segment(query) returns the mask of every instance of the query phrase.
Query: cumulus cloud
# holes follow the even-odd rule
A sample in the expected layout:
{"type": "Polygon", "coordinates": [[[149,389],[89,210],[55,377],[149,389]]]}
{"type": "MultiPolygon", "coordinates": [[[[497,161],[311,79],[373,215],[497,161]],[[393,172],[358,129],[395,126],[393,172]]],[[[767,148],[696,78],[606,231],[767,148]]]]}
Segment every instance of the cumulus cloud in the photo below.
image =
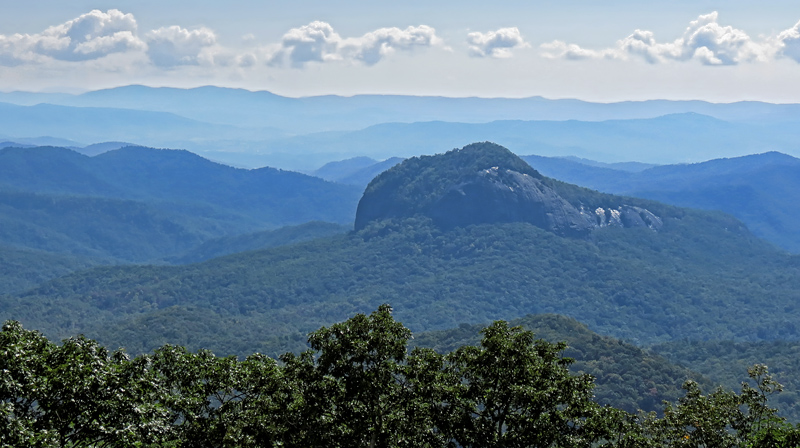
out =
{"type": "Polygon", "coordinates": [[[105,12],[95,10],[59,25],[48,28],[40,34],[15,34],[10,36],[0,35],[0,65],[16,65],[27,62],[41,61],[43,57],[66,61],[83,61],[101,58],[114,53],[145,50],[146,45],[137,35],[137,24],[132,14],[125,14],[118,10],[114,9],[105,12]]]}
{"type": "Polygon", "coordinates": [[[307,25],[289,30],[283,37],[279,47],[270,58],[270,63],[276,65],[288,62],[295,67],[301,67],[310,62],[351,61],[358,61],[371,66],[397,50],[409,51],[417,47],[430,47],[443,44],[441,40],[436,36],[435,29],[424,25],[402,29],[394,27],[388,28],[381,28],[358,37],[344,38],[337,33],[330,24],[320,21],[314,21],[307,25]]]}
{"type": "Polygon", "coordinates": [[[206,56],[207,62],[213,62],[213,59],[208,59],[210,55],[204,55],[204,50],[211,48],[217,43],[217,38],[214,32],[207,28],[202,28],[190,30],[177,26],[170,26],[151,31],[146,36],[146,41],[148,46],[147,53],[153,63],[160,67],[172,67],[180,65],[197,65],[206,56]]]}
{"type": "Polygon", "coordinates": [[[775,56],[775,43],[769,39],[757,43],[745,32],[730,26],[723,26],[718,23],[718,12],[700,16],[689,24],[681,37],[671,42],[658,42],[653,32],[645,30],[636,30],[630,35],[618,41],[616,47],[598,50],[586,49],[574,44],[568,44],[562,41],[555,41],[542,45],[543,56],[551,58],[577,59],[598,58],[625,59],[638,56],[650,63],[661,63],[669,60],[680,61],[696,60],[705,65],[735,65],[743,62],[766,61],[775,56]]]}
{"type": "Polygon", "coordinates": [[[213,65],[247,67],[256,65],[256,57],[252,52],[227,49],[218,44],[216,34],[209,28],[188,29],[175,25],[151,31],[140,37],[136,20],[133,15],[114,9],[105,12],[95,10],[59,25],[50,27],[38,34],[24,34],[0,35],[0,66],[16,66],[30,63],[43,64],[49,61],[62,61],[68,63],[86,63],[100,59],[110,64],[122,64],[115,69],[126,69],[125,61],[144,60],[159,68],[171,68],[190,65],[213,65]]]}
{"type": "Polygon", "coordinates": [[[554,59],[567,59],[571,60],[594,59],[606,58],[611,59],[615,59],[619,57],[618,51],[612,50],[596,50],[586,49],[574,44],[569,44],[562,41],[556,40],[549,43],[543,44],[539,47],[543,50],[542,55],[547,58],[554,59]]]}
{"type": "Polygon", "coordinates": [[[795,26],[782,32],[777,36],[776,43],[776,51],[779,56],[786,57],[800,63],[800,21],[795,26]]]}
{"type": "Polygon", "coordinates": [[[508,58],[513,56],[511,49],[518,48],[526,48],[530,46],[522,37],[517,27],[508,27],[485,33],[477,32],[468,33],[467,40],[469,47],[469,52],[471,56],[478,57],[508,58]]]}

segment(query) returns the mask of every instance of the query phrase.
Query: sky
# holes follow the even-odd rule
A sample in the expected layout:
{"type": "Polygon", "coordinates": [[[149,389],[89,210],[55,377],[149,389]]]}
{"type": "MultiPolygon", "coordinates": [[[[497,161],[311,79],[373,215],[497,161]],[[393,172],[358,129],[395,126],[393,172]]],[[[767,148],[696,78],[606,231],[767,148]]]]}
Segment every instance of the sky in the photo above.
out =
{"type": "Polygon", "coordinates": [[[480,2],[469,0],[386,1],[296,0],[290,2],[265,0],[193,1],[177,0],[98,1],[70,0],[0,0],[0,91],[80,92],[133,84],[179,87],[211,85],[269,91],[288,96],[378,94],[501,97],[575,98],[604,102],[652,99],[699,99],[717,102],[757,100],[781,103],[800,102],[800,1],[674,0],[668,1],[589,0],[480,2]]]}

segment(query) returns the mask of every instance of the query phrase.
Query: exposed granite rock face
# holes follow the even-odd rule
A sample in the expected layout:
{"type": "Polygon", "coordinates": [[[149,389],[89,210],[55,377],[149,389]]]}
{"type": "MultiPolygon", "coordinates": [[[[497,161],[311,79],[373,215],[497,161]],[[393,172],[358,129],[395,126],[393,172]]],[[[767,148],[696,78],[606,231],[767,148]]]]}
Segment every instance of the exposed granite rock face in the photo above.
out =
{"type": "Polygon", "coordinates": [[[439,225],[445,227],[453,227],[479,223],[504,222],[528,222],[560,235],[577,237],[587,235],[595,225],[591,217],[582,213],[557,194],[553,189],[543,184],[541,180],[525,174],[510,170],[494,167],[480,172],[471,179],[453,187],[431,206],[427,214],[439,225]]]}
{"type": "MultiPolygon", "coordinates": [[[[480,143],[439,155],[409,159],[375,178],[367,188],[359,204],[355,224],[355,230],[363,229],[369,222],[386,219],[409,217],[416,215],[428,216],[436,225],[445,228],[461,227],[473,224],[504,222],[527,222],[559,235],[578,238],[588,236],[593,229],[604,227],[647,227],[654,230],[661,229],[662,219],[644,208],[622,204],[616,200],[590,201],[586,202],[572,194],[572,203],[559,193],[562,184],[544,177],[506,149],[490,143],[480,143]],[[582,205],[589,203],[603,203],[603,207],[582,205]]],[[[584,192],[584,197],[597,197],[592,195],[584,192]]]]}
{"type": "Polygon", "coordinates": [[[662,219],[646,209],[627,205],[623,205],[615,209],[599,207],[591,213],[582,208],[581,213],[585,215],[594,215],[594,227],[623,227],[627,228],[634,227],[647,227],[653,230],[659,230],[663,225],[662,219]]]}

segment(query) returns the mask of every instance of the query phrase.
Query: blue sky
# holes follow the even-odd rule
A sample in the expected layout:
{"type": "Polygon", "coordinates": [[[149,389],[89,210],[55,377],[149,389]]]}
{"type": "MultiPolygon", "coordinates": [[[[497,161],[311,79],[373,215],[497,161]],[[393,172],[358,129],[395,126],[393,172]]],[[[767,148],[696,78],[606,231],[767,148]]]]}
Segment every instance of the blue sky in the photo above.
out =
{"type": "Polygon", "coordinates": [[[75,92],[132,84],[185,87],[209,84],[269,91],[291,96],[372,93],[457,96],[578,98],[597,101],[636,100],[654,98],[711,100],[716,101],[758,100],[800,103],[800,1],[687,1],[507,1],[496,4],[473,1],[256,1],[93,1],[33,0],[3,4],[0,9],[0,90],[66,91],[75,92]]]}

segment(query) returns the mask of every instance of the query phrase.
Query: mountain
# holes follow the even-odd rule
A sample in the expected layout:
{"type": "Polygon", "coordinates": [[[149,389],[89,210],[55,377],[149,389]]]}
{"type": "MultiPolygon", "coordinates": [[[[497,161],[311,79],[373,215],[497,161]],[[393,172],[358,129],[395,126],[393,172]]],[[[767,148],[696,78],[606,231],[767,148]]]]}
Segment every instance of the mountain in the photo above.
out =
{"type": "Polygon", "coordinates": [[[573,156],[566,156],[561,158],[571,161],[577,162],[581,164],[598,167],[630,172],[639,172],[649,168],[652,168],[658,165],[636,162],[625,162],[605,163],[577,157],[573,156]]]}
{"type": "Polygon", "coordinates": [[[190,145],[194,142],[215,141],[230,139],[243,140],[262,140],[284,135],[282,133],[266,126],[255,128],[246,128],[238,126],[214,124],[190,119],[171,113],[109,107],[79,107],[42,104],[23,106],[0,103],[0,134],[12,135],[14,140],[24,137],[47,135],[88,143],[108,141],[134,141],[139,144],[178,147],[190,145]]]}
{"type": "Polygon", "coordinates": [[[747,102],[717,104],[699,101],[649,101],[602,104],[570,99],[551,100],[539,97],[523,98],[458,98],[369,95],[290,98],[263,91],[255,92],[209,86],[187,89],[125,86],[75,95],[28,94],[21,92],[0,95],[0,135],[6,134],[5,140],[43,135],[49,135],[89,143],[114,140],[154,146],[184,148],[213,159],[238,166],[254,167],[275,166],[308,172],[327,162],[362,156],[377,159],[414,156],[462,146],[472,142],[489,140],[514,148],[519,154],[532,153],[553,156],[575,156],[611,163],[628,159],[654,164],[691,162],[775,150],[794,154],[800,116],[800,105],[747,102]]]}
{"type": "Polygon", "coordinates": [[[33,147],[37,145],[28,145],[15,142],[7,141],[3,141],[5,142],[0,142],[0,149],[10,147],[18,147],[20,148],[33,147]]]}
{"type": "Polygon", "coordinates": [[[595,228],[613,225],[624,227],[646,227],[656,230],[663,225],[661,218],[644,208],[626,204],[619,200],[590,200],[584,195],[570,202],[562,196],[563,185],[545,178],[524,161],[505,148],[488,142],[469,145],[442,155],[412,158],[380,174],[367,187],[356,212],[355,229],[360,231],[372,222],[395,218],[427,217],[438,225],[451,228],[483,223],[510,222],[527,222],[560,235],[587,236],[595,228]]]}
{"type": "Polygon", "coordinates": [[[72,149],[79,148],[81,144],[74,141],[61,138],[42,136],[44,137],[22,138],[15,138],[14,141],[7,141],[0,145],[1,148],[10,147],[20,147],[57,146],[72,149]]]}
{"type": "Polygon", "coordinates": [[[424,96],[378,95],[358,95],[347,97],[332,95],[297,98],[284,97],[267,91],[254,91],[208,86],[186,89],[133,85],[88,92],[78,95],[33,94],[21,92],[0,95],[0,101],[28,105],[46,103],[86,107],[112,107],[167,112],[210,123],[259,127],[266,123],[293,132],[311,132],[327,130],[351,130],[388,122],[448,121],[477,123],[498,120],[573,120],[592,121],[651,118],[670,114],[693,112],[731,121],[768,122],[790,122],[800,120],[800,106],[793,104],[774,104],[758,102],[712,103],[701,101],[674,101],[660,100],[595,103],[572,99],[548,99],[540,97],[518,98],[455,98],[424,96]]]}
{"type": "Polygon", "coordinates": [[[241,252],[265,249],[302,242],[324,237],[347,233],[351,228],[337,224],[313,221],[308,223],[295,226],[288,226],[273,230],[264,231],[241,235],[216,238],[207,241],[179,256],[167,258],[172,264],[182,264],[195,263],[218,257],[241,252]]]}
{"type": "Polygon", "coordinates": [[[359,192],[359,188],[327,182],[310,176],[268,168],[253,170],[236,169],[209,161],[187,151],[163,150],[141,147],[127,147],[88,157],[66,148],[0,148],[0,221],[0,244],[59,253],[89,256],[116,262],[143,262],[179,255],[213,238],[243,234],[316,220],[347,224],[351,223],[359,192]]]}
{"type": "MultiPolygon", "coordinates": [[[[461,323],[477,323],[541,313],[564,314],[586,323],[591,330],[642,345],[682,339],[800,340],[797,329],[800,259],[781,252],[751,235],[740,221],[722,213],[678,208],[646,200],[613,196],[542,177],[539,181],[570,206],[595,213],[596,218],[613,217],[622,205],[648,210],[663,223],[659,228],[610,225],[593,227],[588,234],[568,238],[528,222],[488,222],[451,227],[442,226],[421,212],[372,221],[356,232],[275,248],[234,254],[186,266],[104,267],[65,276],[23,293],[0,297],[0,319],[20,319],[26,327],[40,329],[52,339],[82,333],[112,347],[123,346],[133,353],[147,352],[165,343],[208,348],[220,354],[269,353],[302,347],[306,332],[389,302],[396,308],[396,316],[415,332],[451,328],[461,323]]],[[[470,177],[469,169],[497,166],[534,177],[534,170],[494,145],[477,145],[480,150],[407,160],[375,180],[375,185],[387,188],[386,180],[396,179],[397,198],[416,195],[434,204],[439,191],[470,177]]]]}
{"type": "Polygon", "coordinates": [[[637,172],[628,172],[602,167],[595,167],[562,159],[537,156],[522,156],[525,160],[544,174],[561,180],[608,193],[621,194],[657,200],[679,206],[724,211],[742,220],[754,234],[769,241],[786,250],[796,253],[800,252],[800,212],[794,205],[800,198],[800,159],[776,151],[742,157],[717,159],[695,164],[657,166],[637,172]]]}
{"type": "Polygon", "coordinates": [[[109,151],[123,148],[128,147],[132,147],[139,146],[134,144],[125,142],[102,142],[89,145],[82,148],[75,148],[75,151],[88,156],[93,156],[101,154],[109,151]]]}
{"type": "Polygon", "coordinates": [[[355,185],[361,187],[366,187],[372,179],[381,173],[403,161],[403,158],[395,157],[391,157],[385,160],[379,162],[367,157],[358,157],[341,161],[330,162],[312,173],[314,175],[321,178],[339,183],[350,185],[355,185]]]}
{"type": "Polygon", "coordinates": [[[368,157],[355,157],[349,159],[327,163],[310,174],[323,179],[336,182],[346,177],[359,170],[375,165],[377,161],[368,157]]]}
{"type": "Polygon", "coordinates": [[[518,154],[536,154],[555,157],[574,156],[608,162],[633,160],[650,164],[698,162],[715,158],[739,156],[772,150],[794,153],[800,127],[774,123],[736,123],[693,113],[684,113],[645,119],[594,121],[528,121],[516,120],[475,123],[441,122],[385,123],[350,132],[324,132],[276,139],[265,143],[261,151],[272,154],[312,154],[316,157],[329,156],[334,160],[348,157],[365,156],[375,159],[384,159],[390,157],[407,157],[439,152],[444,148],[457,148],[476,141],[492,141],[513,149],[518,154]]]}

